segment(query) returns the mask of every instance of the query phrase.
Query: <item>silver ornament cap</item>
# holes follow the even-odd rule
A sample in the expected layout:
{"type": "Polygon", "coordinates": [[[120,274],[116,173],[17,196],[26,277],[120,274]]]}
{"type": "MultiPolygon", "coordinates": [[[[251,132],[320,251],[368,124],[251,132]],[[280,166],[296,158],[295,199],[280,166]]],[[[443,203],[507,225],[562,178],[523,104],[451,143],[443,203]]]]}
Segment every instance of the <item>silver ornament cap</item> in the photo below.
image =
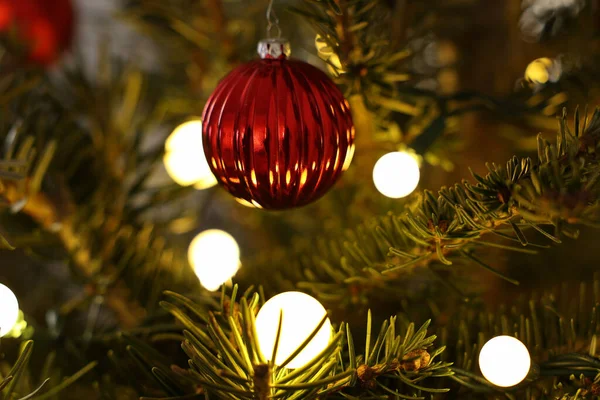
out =
{"type": "Polygon", "coordinates": [[[290,44],[288,40],[284,38],[267,38],[269,39],[264,39],[259,42],[257,48],[258,53],[261,59],[280,59],[289,57],[291,53],[291,49],[290,44]]]}

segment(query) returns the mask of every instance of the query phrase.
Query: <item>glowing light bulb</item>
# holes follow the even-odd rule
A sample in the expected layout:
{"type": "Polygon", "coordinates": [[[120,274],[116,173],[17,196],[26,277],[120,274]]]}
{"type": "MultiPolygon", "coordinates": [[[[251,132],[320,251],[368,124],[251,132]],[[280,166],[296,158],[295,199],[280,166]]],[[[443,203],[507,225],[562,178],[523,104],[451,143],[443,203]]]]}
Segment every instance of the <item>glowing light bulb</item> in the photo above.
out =
{"type": "MultiPolygon", "coordinates": [[[[276,339],[279,320],[281,309],[283,317],[280,336],[274,364],[280,365],[294,352],[295,352],[314,330],[326,314],[325,308],[314,298],[304,293],[291,291],[279,294],[268,300],[259,311],[256,318],[256,330],[260,349],[264,357],[269,360],[271,359],[276,339]]],[[[284,367],[293,369],[304,366],[328,346],[331,339],[331,324],[328,317],[323,325],[307,346],[284,367]]]]}
{"type": "Polygon", "coordinates": [[[558,59],[552,59],[544,57],[545,58],[539,58],[529,63],[525,71],[525,79],[532,84],[540,84],[542,85],[548,82],[556,82],[560,79],[562,72],[562,62],[558,59]]]}
{"type": "Polygon", "coordinates": [[[202,122],[199,120],[192,120],[184,123],[178,126],[167,139],[165,143],[165,153],[163,161],[168,174],[175,182],[182,186],[188,186],[193,185],[198,189],[205,189],[214,186],[217,182],[211,170],[204,154],[202,142],[202,122]]]}
{"type": "Polygon", "coordinates": [[[235,275],[240,266],[240,252],[239,247],[235,239],[229,233],[216,229],[210,229],[202,232],[195,237],[190,244],[188,250],[188,259],[203,287],[210,291],[218,290],[221,285],[225,283],[235,275]]]}
{"type": "Polygon", "coordinates": [[[11,290],[6,286],[0,283],[0,337],[7,335],[13,328],[18,321],[19,313],[19,306],[17,298],[11,290]]]}
{"type": "Polygon", "coordinates": [[[493,384],[502,387],[510,387],[516,385],[525,379],[529,372],[531,364],[530,354],[524,344],[514,337],[508,336],[497,336],[488,341],[481,350],[479,357],[479,363],[480,369],[485,378],[493,384]]]}
{"type": "Polygon", "coordinates": [[[373,170],[373,179],[376,189],[385,196],[391,198],[399,198],[407,196],[414,191],[419,182],[420,176],[419,165],[417,159],[412,155],[406,152],[392,152],[381,157],[376,163],[373,170]]]}

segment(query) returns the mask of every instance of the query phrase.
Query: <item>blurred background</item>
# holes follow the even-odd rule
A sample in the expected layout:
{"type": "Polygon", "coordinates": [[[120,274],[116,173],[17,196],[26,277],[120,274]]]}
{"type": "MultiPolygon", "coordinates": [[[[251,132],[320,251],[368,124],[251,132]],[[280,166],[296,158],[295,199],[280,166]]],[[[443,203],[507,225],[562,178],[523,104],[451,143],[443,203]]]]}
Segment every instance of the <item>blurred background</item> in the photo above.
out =
{"type": "MultiPolygon", "coordinates": [[[[598,4],[594,1],[526,1],[431,0],[419,2],[397,0],[381,6],[385,21],[396,21],[381,27],[398,49],[409,48],[413,54],[399,63],[400,69],[411,74],[410,84],[427,94],[409,98],[417,110],[410,115],[395,111],[365,112],[363,102],[350,99],[357,128],[355,156],[352,165],[329,194],[311,206],[281,212],[269,212],[241,205],[218,186],[189,193],[155,212],[158,219],[169,220],[169,239],[184,253],[193,236],[207,229],[221,228],[234,236],[241,248],[242,265],[237,278],[246,284],[269,284],[257,270],[274,268],[290,286],[295,275],[284,272],[298,267],[298,253],[280,254],[320,237],[330,238],[384,213],[402,210],[407,199],[388,199],[376,191],[371,176],[374,163],[384,153],[410,146],[423,156],[419,188],[435,190],[470,177],[469,168],[482,175],[486,172],[485,163],[503,163],[514,155],[535,155],[536,135],[541,132],[551,139],[558,125],[556,117],[565,106],[571,115],[576,106],[593,108],[597,102],[598,4]],[[430,129],[440,110],[435,95],[472,109],[450,117],[444,116],[443,129],[430,129]],[[558,77],[553,82],[525,75],[529,64],[542,57],[560,65],[539,67],[558,77]],[[521,102],[522,106],[509,106],[510,99],[521,102]],[[453,100],[466,93],[470,100],[453,100]]],[[[201,116],[203,103],[219,79],[235,64],[255,58],[255,43],[264,35],[266,2],[223,0],[220,6],[226,26],[207,26],[208,51],[180,33],[165,28],[161,20],[167,12],[178,16],[191,8],[187,20],[205,22],[202,13],[210,12],[213,1],[199,2],[196,9],[185,1],[171,1],[159,6],[153,1],[74,0],[75,28],[72,47],[59,63],[50,67],[50,74],[59,76],[66,65],[81,63],[89,79],[96,80],[104,49],[115,59],[131,64],[159,80],[168,96],[173,92],[182,109],[172,111],[168,121],[144,134],[144,146],[161,145],[179,121],[201,116]],[[219,55],[210,60],[210,70],[202,71],[204,61],[195,59],[194,51],[219,55]],[[223,29],[233,44],[213,36],[223,29]]],[[[470,285],[496,304],[527,288],[536,289],[568,280],[585,280],[596,267],[600,256],[594,247],[596,233],[586,227],[577,240],[565,239],[566,243],[531,256],[499,250],[490,256],[496,267],[522,283],[518,288],[475,267],[464,268],[470,285]]],[[[46,327],[55,317],[46,305],[65,303],[85,290],[85,284],[74,282],[67,266],[59,261],[49,262],[30,248],[2,252],[1,281],[13,288],[31,324],[46,327]]],[[[284,35],[291,39],[293,55],[336,74],[315,45],[316,31],[298,14],[290,11],[291,7],[303,7],[302,1],[279,1],[275,3],[284,35]]],[[[396,286],[399,298],[391,298],[388,311],[396,312],[397,300],[405,296],[406,286],[422,286],[429,278],[416,274],[396,286]]],[[[163,165],[154,168],[150,186],[171,182],[163,165]]],[[[89,309],[83,309],[81,318],[67,319],[79,329],[86,324],[89,309]]],[[[344,72],[337,79],[349,87],[354,76],[344,79],[344,72]]],[[[105,310],[100,313],[110,327],[111,311],[105,310]]],[[[279,281],[270,290],[279,290],[279,281]]],[[[357,318],[363,318],[364,308],[357,318]]]]}
{"type": "MultiPolygon", "coordinates": [[[[117,154],[91,172],[80,166],[67,181],[70,188],[83,188],[74,203],[84,210],[73,217],[74,235],[82,241],[71,249],[49,229],[39,229],[39,217],[8,212],[1,217],[1,232],[17,249],[0,252],[0,281],[15,292],[28,327],[22,335],[39,339],[40,346],[55,349],[56,341],[69,348],[68,339],[81,338],[90,352],[106,353],[103,340],[123,328],[123,309],[128,309],[131,326],[149,326],[166,318],[157,305],[163,288],[218,299],[221,293],[202,289],[191,264],[208,260],[208,249],[188,261],[189,244],[200,233],[215,228],[229,233],[239,246],[241,264],[233,280],[243,288],[262,286],[266,296],[297,287],[318,297],[333,313],[333,319],[362,325],[369,307],[374,309],[377,322],[399,312],[418,322],[435,315],[434,325],[444,325],[446,316],[467,298],[493,309],[522,295],[569,282],[590,281],[600,262],[596,229],[585,227],[534,255],[488,248],[482,257],[505,275],[520,282],[518,287],[466,261],[433,273],[417,266],[384,282],[371,285],[341,283],[323,271],[323,262],[340,263],[347,242],[355,243],[388,212],[399,214],[421,202],[424,189],[434,191],[471,178],[471,171],[485,176],[488,162],[502,165],[513,156],[537,156],[537,134],[554,141],[564,106],[570,118],[576,108],[593,110],[599,100],[600,0],[383,0],[364,2],[364,16],[357,7],[345,23],[327,7],[334,1],[277,0],[274,4],[284,36],[290,39],[293,56],[321,68],[339,85],[350,105],[356,129],[354,158],[349,168],[326,195],[306,207],[270,212],[238,201],[218,185],[200,188],[197,181],[177,185],[162,153],[168,137],[182,122],[200,118],[205,103],[219,81],[235,67],[256,57],[256,43],[265,36],[267,0],[73,0],[73,39],[68,49],[43,70],[55,95],[76,112],[85,129],[114,133],[117,154]],[[373,184],[373,166],[382,155],[396,151],[412,151],[420,160],[419,188],[406,198],[392,199],[381,194],[373,184]],[[118,280],[126,283],[116,289],[106,266],[116,267],[123,260],[127,244],[107,256],[105,247],[114,233],[106,226],[116,214],[135,233],[127,238],[139,254],[139,268],[129,267],[118,280]],[[88,243],[86,264],[99,266],[95,274],[82,274],[75,255],[88,243]],[[128,165],[128,154],[156,152],[154,161],[128,165]],[[121,180],[104,184],[106,165],[112,166],[121,180]],[[129,303],[113,305],[108,294],[134,300],[138,310],[129,303]],[[130,124],[120,132],[119,117],[133,108],[130,124]],[[110,207],[122,200],[127,204],[120,215],[110,207]],[[145,254],[142,248],[154,249],[160,239],[160,250],[154,255],[145,254]],[[149,267],[153,260],[164,267],[149,267]]],[[[53,203],[64,204],[59,179],[49,178],[44,187],[53,203]]],[[[69,166],[69,156],[58,152],[49,170],[60,173],[69,166]]],[[[543,235],[530,233],[529,242],[547,243],[543,235]]],[[[7,133],[11,125],[9,115],[2,120],[7,133]]],[[[54,131],[59,149],[64,137],[54,131]]]]}

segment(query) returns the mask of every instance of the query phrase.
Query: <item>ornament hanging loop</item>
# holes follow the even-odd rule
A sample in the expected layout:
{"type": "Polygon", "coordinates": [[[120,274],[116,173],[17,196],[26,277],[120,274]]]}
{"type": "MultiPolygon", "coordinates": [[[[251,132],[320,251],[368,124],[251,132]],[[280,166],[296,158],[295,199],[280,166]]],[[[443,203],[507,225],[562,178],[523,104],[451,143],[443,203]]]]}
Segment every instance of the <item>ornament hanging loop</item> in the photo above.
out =
{"type": "Polygon", "coordinates": [[[279,24],[279,20],[275,13],[273,6],[274,0],[270,0],[267,9],[266,14],[267,22],[268,22],[266,30],[267,37],[259,42],[257,49],[258,53],[262,59],[284,59],[290,56],[291,52],[290,45],[287,39],[281,37],[282,32],[279,24]],[[274,37],[272,33],[274,27],[277,31],[277,35],[274,37]]]}
{"type": "Polygon", "coordinates": [[[273,38],[272,33],[273,28],[276,28],[277,32],[276,38],[281,38],[282,31],[279,25],[279,20],[273,8],[274,0],[270,0],[267,9],[266,13],[267,25],[266,32],[269,39],[273,38]]]}

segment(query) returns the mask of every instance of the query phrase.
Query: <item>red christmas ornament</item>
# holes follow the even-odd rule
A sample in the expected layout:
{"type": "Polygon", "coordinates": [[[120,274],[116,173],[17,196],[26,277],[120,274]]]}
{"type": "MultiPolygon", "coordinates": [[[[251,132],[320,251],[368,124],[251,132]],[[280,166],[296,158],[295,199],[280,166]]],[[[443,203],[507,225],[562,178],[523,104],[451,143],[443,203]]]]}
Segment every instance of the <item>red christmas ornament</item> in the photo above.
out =
{"type": "Polygon", "coordinates": [[[306,205],[324,195],[349,165],[354,151],[354,128],[348,103],[340,91],[325,73],[305,62],[288,59],[290,44],[280,39],[267,39],[258,44],[261,59],[247,63],[236,68],[220,82],[206,104],[203,115],[203,144],[206,157],[213,172],[222,186],[237,198],[266,209],[284,209],[306,205]]]}
{"type": "Polygon", "coordinates": [[[0,0],[0,31],[4,34],[15,31],[19,45],[24,45],[27,50],[27,57],[29,61],[37,64],[48,65],[55,61],[63,50],[69,46],[73,35],[73,11],[71,0],[0,0]]]}

